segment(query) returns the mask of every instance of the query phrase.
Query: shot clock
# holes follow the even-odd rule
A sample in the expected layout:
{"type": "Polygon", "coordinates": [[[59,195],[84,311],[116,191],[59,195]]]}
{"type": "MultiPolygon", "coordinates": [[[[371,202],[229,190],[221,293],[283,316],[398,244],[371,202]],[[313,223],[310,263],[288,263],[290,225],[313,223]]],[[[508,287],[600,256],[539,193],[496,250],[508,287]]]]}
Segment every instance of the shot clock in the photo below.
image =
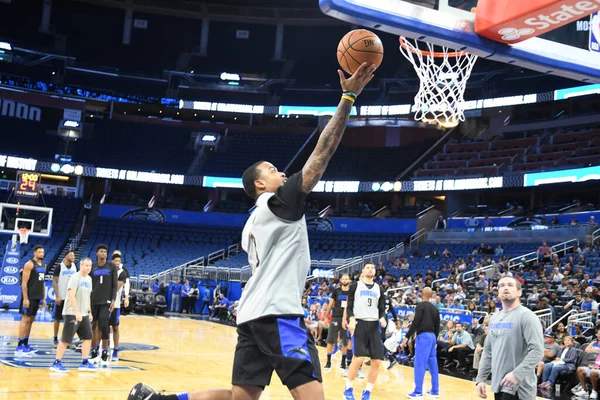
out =
{"type": "Polygon", "coordinates": [[[20,171],[17,173],[17,177],[15,189],[15,195],[20,197],[27,198],[38,198],[39,194],[39,190],[38,187],[41,181],[41,174],[33,172],[24,171],[20,171]]]}

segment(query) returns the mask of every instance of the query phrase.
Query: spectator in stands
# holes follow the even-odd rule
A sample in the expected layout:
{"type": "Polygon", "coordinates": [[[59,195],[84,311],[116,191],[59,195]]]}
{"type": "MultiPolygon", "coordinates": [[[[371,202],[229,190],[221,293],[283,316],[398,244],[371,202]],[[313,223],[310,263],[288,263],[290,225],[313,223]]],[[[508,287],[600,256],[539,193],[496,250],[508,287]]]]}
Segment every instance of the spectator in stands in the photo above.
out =
{"type": "Polygon", "coordinates": [[[563,276],[563,279],[561,280],[561,284],[558,286],[556,290],[559,295],[563,296],[566,291],[567,291],[568,287],[568,279],[563,276]]]}
{"type": "Polygon", "coordinates": [[[593,225],[597,225],[596,220],[595,222],[595,218],[593,215],[588,219],[587,224],[593,225]]]}
{"type": "Polygon", "coordinates": [[[438,219],[436,222],[434,230],[443,230],[447,229],[447,221],[441,214],[439,217],[438,215],[438,219]]]}
{"type": "Polygon", "coordinates": [[[479,226],[479,221],[474,217],[476,216],[472,215],[470,217],[465,220],[465,226],[468,228],[475,228],[479,226]]]}
{"type": "Polygon", "coordinates": [[[551,281],[554,283],[558,283],[563,281],[564,275],[560,273],[560,272],[559,268],[554,267],[552,272],[551,279],[551,281]]]}
{"type": "Polygon", "coordinates": [[[149,280],[144,280],[142,284],[142,291],[144,291],[144,292],[149,290],[150,289],[150,285],[148,281],[149,280]]]}
{"type": "Polygon", "coordinates": [[[182,308],[181,313],[187,313],[187,311],[189,307],[189,294],[191,290],[191,287],[189,283],[189,280],[186,279],[184,285],[183,284],[181,288],[181,292],[182,308]]]}
{"type": "Polygon", "coordinates": [[[494,223],[490,220],[488,216],[485,216],[483,224],[484,228],[489,228],[494,227],[494,223]]]}
{"type": "Polygon", "coordinates": [[[457,288],[455,297],[459,297],[461,298],[461,302],[467,298],[467,294],[464,291],[462,287],[462,286],[459,285],[457,288]]]}
{"type": "Polygon", "coordinates": [[[560,223],[557,216],[556,215],[554,216],[553,217],[551,221],[551,225],[559,225],[560,223]]]}
{"type": "Polygon", "coordinates": [[[544,261],[548,261],[550,260],[550,256],[551,250],[548,246],[547,242],[542,242],[544,243],[540,246],[539,246],[537,251],[536,252],[538,256],[538,259],[540,259],[544,261]]]}
{"type": "Polygon", "coordinates": [[[532,308],[536,306],[538,302],[540,295],[538,291],[538,287],[533,285],[532,289],[532,293],[528,295],[527,299],[526,300],[527,307],[532,308]]]}
{"type": "Polygon", "coordinates": [[[444,329],[439,334],[437,342],[438,350],[443,351],[447,350],[450,345],[452,337],[455,331],[455,324],[453,320],[448,320],[444,329]]]}
{"type": "Polygon", "coordinates": [[[499,244],[495,250],[495,255],[498,256],[502,256],[504,254],[504,250],[503,246],[499,244]]]}
{"type": "Polygon", "coordinates": [[[465,306],[461,303],[461,297],[457,296],[455,296],[453,302],[448,308],[454,311],[455,310],[465,310],[465,306]]]}
{"type": "Polygon", "coordinates": [[[555,339],[558,344],[562,346],[564,341],[564,337],[569,335],[568,334],[565,327],[565,326],[563,322],[559,322],[556,329],[555,335],[555,339]]]}
{"type": "Polygon", "coordinates": [[[581,310],[585,312],[591,312],[594,317],[594,319],[597,314],[598,310],[598,303],[594,300],[592,299],[590,294],[588,293],[584,293],[582,297],[583,301],[581,305],[581,310]]]}
{"type": "Polygon", "coordinates": [[[458,362],[457,370],[467,370],[466,356],[473,353],[475,347],[470,334],[463,330],[463,324],[460,322],[456,322],[456,331],[452,338],[452,345],[448,348],[447,353],[446,361],[443,368],[450,368],[451,362],[457,360],[458,362]]]}
{"type": "Polygon", "coordinates": [[[517,272],[516,274],[515,272],[515,279],[517,279],[521,284],[522,285],[526,284],[525,283],[525,279],[520,275],[521,274],[517,272]]]}
{"type": "Polygon", "coordinates": [[[400,261],[400,270],[408,270],[410,267],[410,265],[407,259],[405,258],[401,258],[400,261]]]}
{"type": "Polygon", "coordinates": [[[484,334],[478,337],[477,336],[475,341],[476,345],[474,352],[473,364],[473,368],[474,370],[478,370],[482,353],[484,348],[486,339],[488,334],[488,326],[487,324],[483,326],[484,328],[484,334]]]}
{"type": "Polygon", "coordinates": [[[488,314],[492,314],[492,313],[496,312],[497,304],[493,297],[489,297],[491,298],[488,298],[487,310],[488,314]]]}
{"type": "Polygon", "coordinates": [[[588,338],[583,331],[583,329],[581,325],[578,324],[574,326],[575,334],[574,336],[575,340],[581,344],[583,344],[587,342],[588,340],[588,338]]]}
{"type": "Polygon", "coordinates": [[[570,222],[569,223],[570,226],[579,226],[579,223],[576,217],[577,216],[572,216],[572,218],[570,222]]]}
{"type": "Polygon", "coordinates": [[[574,372],[576,369],[576,365],[578,357],[577,350],[573,347],[574,339],[570,336],[566,336],[564,339],[564,346],[562,352],[555,359],[548,363],[546,363],[543,369],[542,379],[543,383],[539,386],[543,391],[551,389],[561,371],[574,372]]]}
{"type": "Polygon", "coordinates": [[[538,365],[537,370],[537,376],[541,379],[543,371],[545,364],[550,362],[558,356],[561,349],[560,345],[557,343],[554,335],[550,333],[544,334],[544,356],[542,360],[538,365]]]}
{"type": "Polygon", "coordinates": [[[478,310],[476,304],[473,300],[472,300],[467,303],[467,309],[466,307],[467,314],[472,315],[473,315],[473,312],[478,310]]]}
{"type": "MultiPolygon", "coordinates": [[[[584,398],[589,395],[585,388],[586,386],[585,378],[589,378],[592,385],[592,390],[589,396],[589,399],[597,399],[598,395],[597,391],[598,385],[598,379],[600,375],[600,347],[598,347],[598,339],[586,346],[584,357],[580,365],[586,365],[586,360],[591,360],[587,362],[587,366],[580,366],[577,370],[577,376],[579,380],[579,384],[574,388],[572,389],[572,393],[579,398],[584,398]],[[593,359],[593,363],[589,362],[593,359]]],[[[600,337],[600,330],[597,331],[597,336],[600,337]]]]}
{"type": "Polygon", "coordinates": [[[481,336],[484,332],[484,324],[481,324],[478,317],[474,316],[473,315],[472,321],[470,327],[468,327],[467,331],[472,334],[474,335],[475,339],[476,339],[481,336]]]}
{"type": "Polygon", "coordinates": [[[562,306],[562,303],[558,297],[558,294],[554,291],[551,293],[550,294],[549,303],[553,308],[557,306],[562,306]]]}
{"type": "Polygon", "coordinates": [[[473,294],[473,298],[472,301],[474,302],[478,309],[479,309],[480,305],[480,300],[481,296],[478,291],[473,294]]]}
{"type": "Polygon", "coordinates": [[[307,328],[308,328],[315,339],[317,338],[319,321],[317,303],[313,303],[310,307],[308,314],[305,317],[305,324],[307,328]]]}
{"type": "Polygon", "coordinates": [[[451,258],[452,257],[452,253],[447,249],[449,248],[445,248],[443,252],[442,253],[443,257],[447,258],[451,258]]]}
{"type": "Polygon", "coordinates": [[[158,281],[157,277],[152,285],[152,292],[156,294],[158,293],[160,285],[159,284],[159,279],[158,281]]]}

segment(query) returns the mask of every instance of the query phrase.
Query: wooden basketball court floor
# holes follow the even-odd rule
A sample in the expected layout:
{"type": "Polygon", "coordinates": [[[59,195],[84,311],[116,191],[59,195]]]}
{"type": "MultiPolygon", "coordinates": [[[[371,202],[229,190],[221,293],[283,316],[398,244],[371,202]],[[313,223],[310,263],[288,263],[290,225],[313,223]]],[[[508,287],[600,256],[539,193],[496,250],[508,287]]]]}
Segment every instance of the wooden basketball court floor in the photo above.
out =
{"type": "MultiPolygon", "coordinates": [[[[68,368],[75,368],[67,374],[52,373],[48,368],[54,359],[55,351],[52,345],[52,322],[37,322],[33,325],[30,344],[39,349],[37,356],[14,359],[14,349],[17,343],[18,327],[17,316],[12,313],[0,312],[0,400],[45,400],[49,399],[126,400],[129,389],[137,382],[143,381],[157,390],[165,390],[169,393],[230,386],[230,381],[234,350],[237,338],[235,328],[206,321],[183,318],[171,318],[147,316],[125,316],[121,318],[121,360],[108,369],[92,373],[80,372],[76,369],[80,361],[80,354],[68,349],[62,362],[68,368]]],[[[385,400],[395,400],[403,398],[413,390],[413,368],[396,365],[391,371],[381,367],[378,381],[372,394],[372,399],[385,400]]],[[[478,399],[473,382],[440,374],[440,399],[473,400],[478,399]]],[[[334,369],[323,373],[326,399],[342,399],[345,382],[339,369],[340,352],[334,356],[334,369]]],[[[287,390],[274,373],[271,385],[264,392],[262,399],[292,399],[287,390]]],[[[366,379],[356,379],[355,384],[355,396],[360,399],[360,393],[366,384],[366,379]]],[[[319,352],[322,365],[326,359],[325,349],[320,347],[319,352]]],[[[429,379],[427,375],[424,390],[430,390],[429,379]]],[[[41,319],[49,320],[47,315],[41,319]]]]}

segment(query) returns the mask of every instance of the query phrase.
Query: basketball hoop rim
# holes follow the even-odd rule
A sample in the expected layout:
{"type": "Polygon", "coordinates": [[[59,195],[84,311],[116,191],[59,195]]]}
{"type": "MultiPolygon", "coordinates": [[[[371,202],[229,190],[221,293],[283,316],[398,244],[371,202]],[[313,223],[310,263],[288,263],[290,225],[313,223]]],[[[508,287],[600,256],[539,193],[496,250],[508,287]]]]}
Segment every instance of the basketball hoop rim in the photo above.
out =
{"type": "Polygon", "coordinates": [[[420,54],[426,56],[431,56],[435,58],[441,58],[448,57],[453,58],[466,56],[470,53],[464,51],[442,52],[432,52],[415,48],[407,44],[406,37],[400,35],[399,40],[400,46],[404,49],[414,54],[420,54]]]}

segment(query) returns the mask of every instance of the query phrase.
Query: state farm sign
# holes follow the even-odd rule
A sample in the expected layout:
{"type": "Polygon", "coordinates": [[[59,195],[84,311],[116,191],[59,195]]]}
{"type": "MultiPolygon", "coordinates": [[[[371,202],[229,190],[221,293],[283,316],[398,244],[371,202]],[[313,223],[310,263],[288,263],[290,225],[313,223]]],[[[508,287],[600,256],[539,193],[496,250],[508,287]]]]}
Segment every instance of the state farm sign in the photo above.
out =
{"type": "Polygon", "coordinates": [[[514,44],[545,33],[581,19],[600,10],[600,0],[529,0],[524,8],[522,1],[512,0],[504,2],[497,2],[489,0],[480,1],[478,5],[475,26],[475,31],[480,35],[496,41],[508,44],[514,44]]]}

